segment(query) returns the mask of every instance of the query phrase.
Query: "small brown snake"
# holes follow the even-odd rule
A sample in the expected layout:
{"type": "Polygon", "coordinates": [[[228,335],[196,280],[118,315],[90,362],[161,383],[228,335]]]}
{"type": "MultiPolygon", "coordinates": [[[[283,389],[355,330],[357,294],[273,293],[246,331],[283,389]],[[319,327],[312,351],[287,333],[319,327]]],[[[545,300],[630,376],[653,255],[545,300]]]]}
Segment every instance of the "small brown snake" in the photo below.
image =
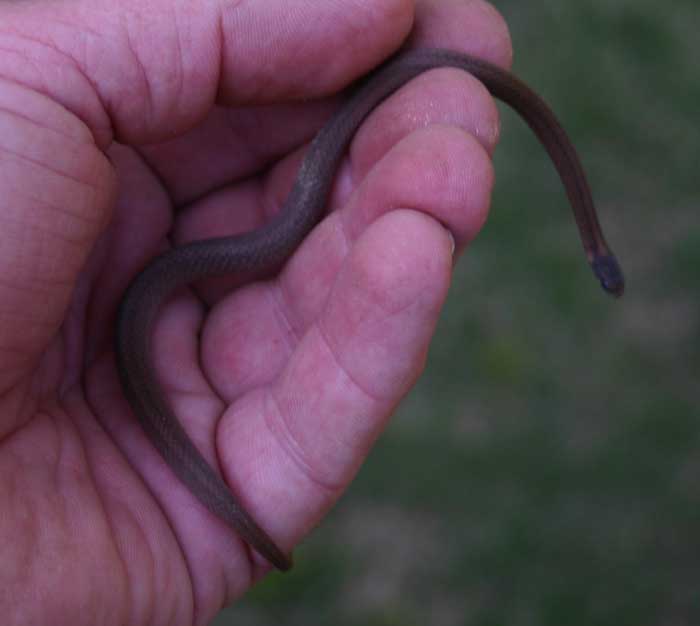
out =
{"type": "Polygon", "coordinates": [[[582,166],[570,141],[548,106],[528,87],[510,73],[482,60],[460,53],[438,49],[421,49],[398,54],[372,73],[317,134],[305,157],[292,190],[279,214],[262,228],[241,235],[203,240],[172,249],[153,260],[132,282],[119,308],[116,335],[117,364],[126,397],[152,443],[174,473],[208,509],[228,523],[245,541],[277,568],[284,570],[291,568],[291,557],[282,552],[239,503],[224,481],[210,467],[189,438],[170,407],[153,368],[150,343],[153,326],[162,303],[175,288],[208,277],[236,272],[263,271],[277,267],[294,252],[307,234],[322,217],[337,166],[350,140],[366,116],[387,97],[414,77],[432,68],[455,67],[470,73],[482,82],[494,96],[514,108],[533,130],[553,160],[567,192],[588,261],[604,289],[615,296],[623,295],[624,281],[619,265],[605,242],[582,166]]]}

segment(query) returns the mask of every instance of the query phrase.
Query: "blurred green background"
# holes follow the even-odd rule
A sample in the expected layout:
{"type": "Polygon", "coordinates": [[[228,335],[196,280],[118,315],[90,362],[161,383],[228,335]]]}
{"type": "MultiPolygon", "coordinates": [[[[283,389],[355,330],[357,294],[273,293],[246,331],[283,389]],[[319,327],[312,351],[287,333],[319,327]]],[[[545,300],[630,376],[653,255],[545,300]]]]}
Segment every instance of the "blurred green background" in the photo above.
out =
{"type": "Polygon", "coordinates": [[[404,403],[347,494],[324,523],[297,551],[293,573],[270,576],[241,602],[220,614],[214,625],[458,625],[700,625],[700,173],[700,5],[698,1],[596,0],[530,2],[495,0],[511,27],[516,52],[514,69],[550,102],[573,138],[590,177],[608,239],[627,272],[627,294],[619,302],[604,296],[585,264],[564,194],[550,161],[524,124],[502,106],[502,139],[495,158],[497,180],[490,222],[467,254],[461,259],[423,378],[404,403]]]}

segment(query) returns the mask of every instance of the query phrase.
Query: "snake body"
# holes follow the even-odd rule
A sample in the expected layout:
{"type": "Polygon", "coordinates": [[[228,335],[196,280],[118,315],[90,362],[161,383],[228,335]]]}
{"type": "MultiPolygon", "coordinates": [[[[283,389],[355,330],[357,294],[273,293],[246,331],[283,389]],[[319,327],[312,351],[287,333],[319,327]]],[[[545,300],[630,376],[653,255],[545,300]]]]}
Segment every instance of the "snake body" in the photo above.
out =
{"type": "Polygon", "coordinates": [[[366,79],[318,133],[310,145],[290,194],[278,215],[258,230],[235,236],[203,240],[169,250],[151,262],[131,283],[118,311],[116,335],[117,366],[126,397],[152,443],[174,473],[208,509],[225,521],[252,547],[279,570],[291,568],[291,558],[282,551],[246,511],[222,479],[209,465],[192,442],[171,409],[154,370],[150,344],[153,327],[162,303],[178,287],[209,277],[238,272],[264,272],[277,267],[287,259],[322,217],[337,167],[352,137],[362,122],[375,107],[404,84],[427,70],[443,67],[459,68],[473,75],[487,87],[491,94],[516,110],[536,134],[554,162],[567,192],[588,261],[604,289],[617,297],[624,291],[624,280],[619,265],[605,242],[582,166],[568,137],[550,109],[538,95],[512,74],[478,58],[448,50],[425,49],[403,52],[389,60],[366,79]]]}

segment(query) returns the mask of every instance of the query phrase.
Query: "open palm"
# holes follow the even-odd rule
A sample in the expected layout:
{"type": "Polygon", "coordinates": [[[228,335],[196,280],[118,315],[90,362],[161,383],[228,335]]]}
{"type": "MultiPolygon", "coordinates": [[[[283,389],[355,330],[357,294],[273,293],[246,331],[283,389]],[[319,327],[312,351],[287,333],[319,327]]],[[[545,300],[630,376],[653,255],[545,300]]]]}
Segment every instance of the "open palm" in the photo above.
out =
{"type": "MultiPolygon", "coordinates": [[[[414,3],[408,0],[357,1],[342,12],[336,3],[296,2],[211,4],[74,2],[5,3],[0,9],[0,434],[0,541],[4,549],[0,577],[0,605],[7,624],[202,624],[267,570],[267,564],[203,507],[174,477],[142,433],[120,391],[112,349],[115,308],[132,276],[166,246],[256,228],[277,211],[290,187],[307,142],[342,99],[333,95],[398,47],[412,28],[414,3]],[[273,30],[283,13],[285,29],[273,30]]],[[[434,325],[449,284],[454,239],[459,249],[474,236],[485,219],[492,179],[489,155],[498,136],[497,112],[484,87],[459,71],[441,70],[417,78],[380,107],[360,129],[336,178],[330,212],[277,275],[241,287],[243,277],[210,280],[174,295],[160,314],[153,343],[157,369],[175,411],[195,443],[270,536],[289,551],[322,517],[348,484],[393,410],[420,373],[434,325]]],[[[508,33],[495,12],[479,0],[448,3],[418,2],[413,44],[450,46],[508,64],[508,33]]]]}

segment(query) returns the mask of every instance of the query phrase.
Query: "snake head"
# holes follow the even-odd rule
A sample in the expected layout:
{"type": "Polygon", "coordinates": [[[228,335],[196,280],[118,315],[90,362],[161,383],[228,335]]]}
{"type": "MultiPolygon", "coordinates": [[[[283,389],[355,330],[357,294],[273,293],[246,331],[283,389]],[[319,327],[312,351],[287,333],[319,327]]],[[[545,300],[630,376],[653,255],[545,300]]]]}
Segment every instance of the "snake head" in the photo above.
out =
{"type": "Polygon", "coordinates": [[[624,292],[625,283],[621,268],[614,256],[610,254],[594,257],[591,266],[594,273],[604,290],[608,293],[616,297],[622,296],[624,292]]]}

